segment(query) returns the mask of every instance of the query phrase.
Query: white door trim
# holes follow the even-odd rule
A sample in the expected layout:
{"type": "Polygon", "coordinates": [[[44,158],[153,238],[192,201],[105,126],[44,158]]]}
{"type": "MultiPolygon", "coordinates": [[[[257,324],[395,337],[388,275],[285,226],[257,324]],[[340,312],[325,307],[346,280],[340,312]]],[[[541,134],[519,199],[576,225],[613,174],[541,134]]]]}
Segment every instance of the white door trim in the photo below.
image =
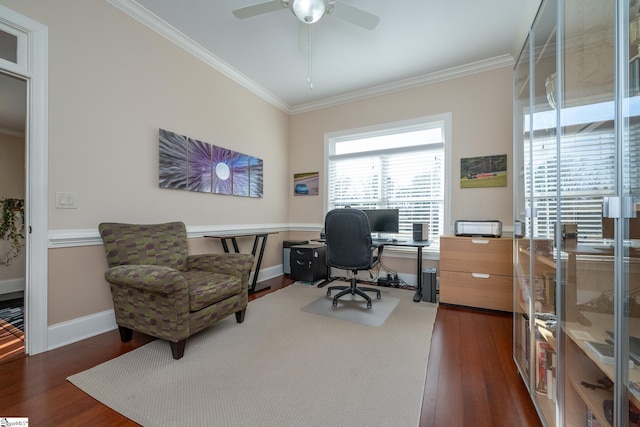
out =
{"type": "Polygon", "coordinates": [[[0,68],[23,78],[27,81],[27,119],[26,132],[27,162],[26,197],[26,251],[25,322],[26,350],[27,354],[37,354],[47,350],[48,320],[48,285],[47,281],[48,271],[48,109],[48,28],[5,7],[0,5],[0,23],[16,30],[19,35],[18,64],[12,64],[5,61],[0,62],[0,68]]]}

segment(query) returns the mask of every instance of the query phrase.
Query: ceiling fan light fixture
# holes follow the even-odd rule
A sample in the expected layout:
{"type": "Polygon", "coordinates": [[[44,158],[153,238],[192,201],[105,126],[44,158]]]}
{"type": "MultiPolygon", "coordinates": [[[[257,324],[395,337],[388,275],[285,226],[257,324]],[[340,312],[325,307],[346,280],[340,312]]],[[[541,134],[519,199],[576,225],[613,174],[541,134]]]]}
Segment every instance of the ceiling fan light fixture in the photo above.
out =
{"type": "Polygon", "coordinates": [[[307,24],[311,24],[316,22],[324,15],[327,10],[325,0],[291,0],[291,9],[295,16],[302,22],[307,24]]]}

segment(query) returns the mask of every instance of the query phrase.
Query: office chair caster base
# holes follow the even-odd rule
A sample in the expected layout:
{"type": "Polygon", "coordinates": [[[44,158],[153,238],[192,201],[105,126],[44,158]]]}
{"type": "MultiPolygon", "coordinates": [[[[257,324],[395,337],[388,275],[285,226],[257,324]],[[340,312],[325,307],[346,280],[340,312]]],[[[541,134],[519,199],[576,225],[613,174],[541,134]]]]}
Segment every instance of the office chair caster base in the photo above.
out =
{"type": "Polygon", "coordinates": [[[372,308],[372,304],[371,302],[367,302],[367,309],[371,309],[372,308]]]}
{"type": "Polygon", "coordinates": [[[332,303],[332,306],[336,307],[337,305],[337,301],[335,298],[332,303]]]}

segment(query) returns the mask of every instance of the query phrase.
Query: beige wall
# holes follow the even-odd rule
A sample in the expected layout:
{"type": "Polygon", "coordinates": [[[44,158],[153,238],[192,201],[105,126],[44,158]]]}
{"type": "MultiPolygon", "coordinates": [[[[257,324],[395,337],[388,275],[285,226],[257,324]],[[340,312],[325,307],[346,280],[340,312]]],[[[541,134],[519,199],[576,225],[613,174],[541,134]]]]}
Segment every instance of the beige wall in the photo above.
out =
{"type": "MultiPolygon", "coordinates": [[[[324,133],[450,112],[453,118],[451,207],[453,220],[465,218],[511,220],[511,187],[491,189],[460,189],[458,181],[460,158],[507,153],[511,169],[511,69],[507,67],[414,89],[293,116],[275,108],[103,0],[0,0],[1,4],[49,27],[49,230],[94,230],[101,221],[156,222],[180,219],[189,226],[249,224],[322,224],[324,187],[319,196],[293,198],[293,172],[324,171],[324,133]],[[158,188],[158,127],[166,129],[264,159],[264,197],[260,199],[223,196],[158,188]],[[55,209],[55,192],[77,193],[77,210],[55,209]]],[[[112,308],[108,287],[102,276],[106,266],[102,246],[49,249],[48,296],[49,325],[53,325],[112,308]]],[[[271,235],[262,268],[278,265],[282,262],[282,240],[316,237],[316,232],[271,235]]],[[[219,242],[194,238],[189,244],[192,252],[221,251],[219,242]]],[[[409,274],[415,274],[415,260],[409,258],[392,261],[392,267],[409,274]]],[[[243,249],[248,252],[251,242],[242,242],[243,249]]]]}
{"type": "MultiPolygon", "coordinates": [[[[328,133],[447,113],[452,113],[452,181],[450,196],[452,221],[459,219],[497,219],[509,226],[512,222],[512,200],[511,173],[507,187],[483,189],[461,189],[459,184],[460,158],[502,154],[508,154],[509,173],[512,166],[512,113],[511,66],[395,93],[293,116],[291,120],[290,169],[291,176],[296,172],[321,171],[321,184],[324,179],[324,135],[328,133]]],[[[321,186],[319,197],[292,197],[293,190],[290,182],[289,213],[291,223],[321,223],[323,219],[323,201],[326,189],[321,186]]]]}
{"type": "MultiPolygon", "coordinates": [[[[7,198],[25,198],[25,146],[24,137],[20,136],[14,136],[0,133],[0,199],[7,198]]],[[[25,276],[25,270],[26,260],[24,249],[8,266],[0,265],[0,281],[15,279],[23,279],[25,276]]],[[[0,239],[0,253],[4,253],[9,249],[10,245],[8,241],[0,239]]],[[[3,288],[0,287],[0,294],[3,288]]]]}
{"type": "MultiPolygon", "coordinates": [[[[95,230],[101,221],[146,222],[181,220],[189,226],[257,225],[287,223],[287,216],[288,154],[289,116],[250,92],[103,0],[35,0],[27,2],[16,0],[0,0],[0,4],[49,27],[49,230],[95,230]],[[259,199],[160,189],[158,185],[158,128],[162,128],[264,159],[264,197],[259,199]],[[77,193],[77,209],[55,209],[55,192],[77,193]]],[[[48,306],[49,325],[109,309],[111,305],[108,287],[102,276],[106,264],[101,247],[49,249],[48,306]]],[[[265,259],[272,265],[281,263],[274,255],[265,259]]]]}
{"type": "Polygon", "coordinates": [[[268,223],[279,223],[287,220],[287,197],[280,189],[287,185],[289,116],[248,91],[150,29],[103,0],[35,0],[27,2],[16,0],[0,0],[2,4],[47,26],[49,32],[49,230],[95,229],[100,221],[113,220],[149,222],[180,219],[189,225],[268,223]],[[163,128],[213,144],[252,155],[264,160],[264,197],[260,199],[235,197],[162,189],[158,185],[158,128],[163,128]],[[55,209],[55,192],[76,192],[78,209],[55,209]]]}

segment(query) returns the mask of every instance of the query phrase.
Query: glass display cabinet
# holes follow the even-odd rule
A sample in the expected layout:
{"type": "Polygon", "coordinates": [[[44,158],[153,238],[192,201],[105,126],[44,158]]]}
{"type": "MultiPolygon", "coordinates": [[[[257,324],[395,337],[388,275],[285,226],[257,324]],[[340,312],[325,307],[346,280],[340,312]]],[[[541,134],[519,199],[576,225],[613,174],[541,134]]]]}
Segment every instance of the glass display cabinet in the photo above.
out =
{"type": "Polygon", "coordinates": [[[526,42],[514,67],[513,81],[514,129],[514,359],[544,425],[551,426],[640,426],[640,214],[640,55],[640,17],[638,0],[544,0],[541,5],[526,42]]]}

